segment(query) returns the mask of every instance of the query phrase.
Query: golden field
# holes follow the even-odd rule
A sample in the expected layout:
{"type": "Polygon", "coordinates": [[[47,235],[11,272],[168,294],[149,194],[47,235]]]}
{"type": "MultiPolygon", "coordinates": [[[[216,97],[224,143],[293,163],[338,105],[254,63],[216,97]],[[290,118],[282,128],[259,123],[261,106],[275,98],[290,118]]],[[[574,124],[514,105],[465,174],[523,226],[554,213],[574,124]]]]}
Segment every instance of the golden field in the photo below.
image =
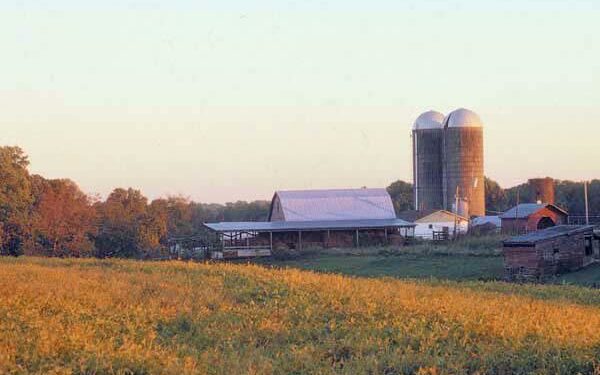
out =
{"type": "Polygon", "coordinates": [[[488,287],[461,287],[459,283],[444,285],[414,281],[356,278],[288,269],[278,270],[249,265],[87,260],[62,260],[35,258],[0,258],[0,373],[81,374],[205,374],[301,374],[305,373],[436,374],[488,373],[497,374],[528,373],[600,374],[600,308],[597,291],[583,288],[575,300],[561,294],[560,287],[524,286],[528,293],[512,292],[516,286],[495,286],[500,291],[490,291],[488,287]],[[581,296],[591,296],[590,304],[581,296]]]}

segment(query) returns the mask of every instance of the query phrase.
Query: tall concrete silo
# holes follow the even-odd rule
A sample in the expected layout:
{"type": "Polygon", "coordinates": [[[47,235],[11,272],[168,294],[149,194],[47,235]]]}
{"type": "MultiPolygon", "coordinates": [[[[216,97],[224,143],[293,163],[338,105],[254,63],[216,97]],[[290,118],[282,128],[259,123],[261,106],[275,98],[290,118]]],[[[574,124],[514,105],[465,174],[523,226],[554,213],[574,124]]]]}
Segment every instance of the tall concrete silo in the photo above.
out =
{"type": "MultiPolygon", "coordinates": [[[[444,119],[443,154],[443,173],[444,205],[445,209],[451,210],[456,206],[457,194],[459,203],[465,200],[469,211],[467,216],[485,216],[484,166],[483,149],[483,125],[478,115],[467,109],[461,108],[452,112],[444,119]]],[[[463,216],[468,213],[462,212],[463,216]]]]}
{"type": "Polygon", "coordinates": [[[413,174],[415,209],[419,210],[436,209],[443,209],[443,184],[442,180],[443,172],[442,156],[443,138],[443,128],[442,123],[445,117],[441,113],[434,111],[429,111],[420,115],[416,120],[413,127],[413,174]]]}
{"type": "Polygon", "coordinates": [[[536,202],[548,204],[555,204],[555,193],[554,180],[549,177],[544,178],[539,178],[529,179],[528,183],[530,187],[532,194],[532,199],[536,202]]]}

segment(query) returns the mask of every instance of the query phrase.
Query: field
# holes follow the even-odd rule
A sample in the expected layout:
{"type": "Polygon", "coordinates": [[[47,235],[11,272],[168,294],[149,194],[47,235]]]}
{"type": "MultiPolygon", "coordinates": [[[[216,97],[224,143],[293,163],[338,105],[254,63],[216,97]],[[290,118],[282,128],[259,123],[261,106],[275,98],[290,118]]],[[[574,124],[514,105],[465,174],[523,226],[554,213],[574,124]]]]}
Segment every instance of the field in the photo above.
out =
{"type": "MultiPolygon", "coordinates": [[[[258,259],[256,263],[282,268],[289,267],[321,272],[367,277],[391,277],[405,279],[430,279],[464,281],[499,281],[503,279],[504,266],[500,244],[502,237],[481,237],[462,240],[455,243],[443,244],[424,243],[402,248],[391,248],[381,247],[377,248],[309,250],[293,256],[258,259]]],[[[584,286],[600,286],[600,264],[580,271],[558,276],[548,282],[556,284],[572,284],[584,286]]]]}
{"type": "Polygon", "coordinates": [[[374,373],[389,374],[492,373],[501,374],[524,373],[600,373],[600,294],[598,290],[569,286],[523,286],[500,283],[400,280],[392,278],[362,278],[289,269],[266,268],[254,265],[84,260],[65,260],[30,258],[2,258],[0,266],[0,373],[82,373],[86,374],[215,373],[295,374],[308,373],[374,373]]]}

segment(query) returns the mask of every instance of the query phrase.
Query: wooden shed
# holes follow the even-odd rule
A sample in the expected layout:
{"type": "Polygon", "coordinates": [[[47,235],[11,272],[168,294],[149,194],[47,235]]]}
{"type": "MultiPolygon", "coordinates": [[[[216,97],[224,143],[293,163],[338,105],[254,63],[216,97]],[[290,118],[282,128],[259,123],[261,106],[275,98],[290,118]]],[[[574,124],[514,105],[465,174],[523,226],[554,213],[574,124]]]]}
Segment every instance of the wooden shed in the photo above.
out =
{"type": "Polygon", "coordinates": [[[554,227],[514,237],[504,241],[503,248],[505,271],[505,277],[508,281],[523,280],[544,280],[557,274],[569,272],[582,268],[600,259],[599,251],[600,245],[600,240],[594,236],[593,226],[558,225],[554,227]]]}
{"type": "Polygon", "coordinates": [[[516,206],[507,211],[500,216],[501,222],[502,232],[508,234],[521,234],[548,228],[557,225],[567,224],[568,219],[568,212],[553,204],[544,204],[524,203],[516,206]]]}

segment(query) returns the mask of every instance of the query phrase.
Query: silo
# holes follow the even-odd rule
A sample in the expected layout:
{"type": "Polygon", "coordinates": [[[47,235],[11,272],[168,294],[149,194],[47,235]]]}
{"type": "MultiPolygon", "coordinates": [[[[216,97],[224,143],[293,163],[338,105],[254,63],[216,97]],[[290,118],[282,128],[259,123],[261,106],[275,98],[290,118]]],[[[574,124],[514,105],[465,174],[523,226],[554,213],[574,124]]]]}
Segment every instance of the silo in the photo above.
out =
{"type": "Polygon", "coordinates": [[[458,195],[458,201],[465,200],[469,208],[468,216],[485,216],[484,170],[483,147],[483,125],[478,115],[469,110],[461,108],[452,112],[445,118],[443,126],[443,172],[444,208],[451,211],[455,204],[458,195]]]}
{"type": "Polygon", "coordinates": [[[544,178],[535,178],[528,181],[532,194],[532,199],[536,202],[548,204],[555,204],[555,195],[554,180],[549,177],[544,178]]]}
{"type": "Polygon", "coordinates": [[[442,157],[443,135],[442,123],[444,118],[443,114],[435,111],[429,111],[420,115],[416,120],[413,127],[413,173],[415,209],[420,210],[435,209],[439,209],[443,208],[443,185],[442,181],[443,173],[442,157]]]}

